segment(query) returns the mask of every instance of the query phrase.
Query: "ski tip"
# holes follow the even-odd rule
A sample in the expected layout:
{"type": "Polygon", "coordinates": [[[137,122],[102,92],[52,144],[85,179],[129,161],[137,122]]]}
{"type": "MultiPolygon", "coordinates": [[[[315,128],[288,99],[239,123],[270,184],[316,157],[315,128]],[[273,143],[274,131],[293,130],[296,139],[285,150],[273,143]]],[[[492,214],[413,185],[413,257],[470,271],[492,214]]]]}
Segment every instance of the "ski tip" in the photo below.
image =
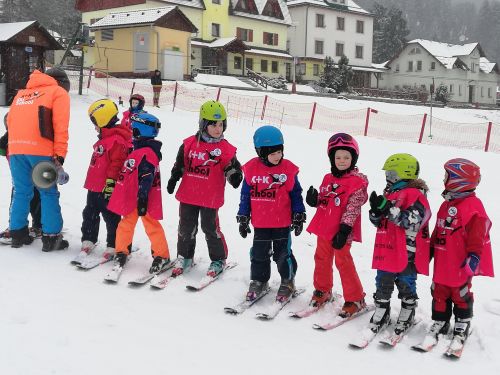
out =
{"type": "Polygon", "coordinates": [[[186,285],[186,289],[189,291],[191,291],[196,292],[200,290],[198,287],[191,285],[186,285]]]}
{"type": "Polygon", "coordinates": [[[225,313],[231,315],[238,315],[238,310],[237,312],[234,308],[226,307],[225,306],[224,311],[225,313]]]}

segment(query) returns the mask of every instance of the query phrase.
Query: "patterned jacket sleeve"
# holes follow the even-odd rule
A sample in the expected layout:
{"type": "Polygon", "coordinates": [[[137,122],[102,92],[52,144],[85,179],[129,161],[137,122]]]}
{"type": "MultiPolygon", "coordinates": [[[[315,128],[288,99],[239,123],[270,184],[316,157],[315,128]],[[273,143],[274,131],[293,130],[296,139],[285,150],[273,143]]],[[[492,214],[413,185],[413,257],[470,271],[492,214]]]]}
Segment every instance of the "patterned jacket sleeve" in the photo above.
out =
{"type": "Polygon", "coordinates": [[[357,219],[361,213],[361,208],[364,203],[366,203],[368,196],[366,187],[362,187],[354,192],[349,198],[346,208],[341,218],[341,224],[345,224],[353,227],[357,219]]]}

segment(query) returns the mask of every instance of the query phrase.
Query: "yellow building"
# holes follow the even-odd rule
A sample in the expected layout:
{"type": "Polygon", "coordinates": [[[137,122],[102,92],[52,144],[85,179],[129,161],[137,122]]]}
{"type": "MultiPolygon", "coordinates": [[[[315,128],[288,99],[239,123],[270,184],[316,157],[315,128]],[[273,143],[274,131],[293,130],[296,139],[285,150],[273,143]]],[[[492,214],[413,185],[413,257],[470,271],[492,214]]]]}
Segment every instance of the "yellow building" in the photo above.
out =
{"type": "Polygon", "coordinates": [[[111,13],[91,25],[91,29],[95,34],[95,41],[92,49],[95,60],[92,66],[97,70],[103,71],[114,76],[133,76],[150,75],[152,71],[158,69],[162,71],[162,77],[166,79],[181,80],[190,73],[190,35],[198,30],[177,6],[168,6],[166,7],[111,13]]]}
{"type": "MultiPolygon", "coordinates": [[[[190,68],[196,68],[203,72],[242,75],[249,69],[269,77],[285,76],[290,77],[292,58],[287,52],[287,34],[291,19],[285,0],[129,0],[78,0],[75,7],[82,12],[82,21],[94,25],[98,20],[111,12],[122,11],[133,11],[167,5],[176,5],[197,28],[197,32],[191,35],[191,49],[188,57],[190,68]]],[[[86,65],[93,65],[102,58],[90,51],[85,60],[86,65]]]]}

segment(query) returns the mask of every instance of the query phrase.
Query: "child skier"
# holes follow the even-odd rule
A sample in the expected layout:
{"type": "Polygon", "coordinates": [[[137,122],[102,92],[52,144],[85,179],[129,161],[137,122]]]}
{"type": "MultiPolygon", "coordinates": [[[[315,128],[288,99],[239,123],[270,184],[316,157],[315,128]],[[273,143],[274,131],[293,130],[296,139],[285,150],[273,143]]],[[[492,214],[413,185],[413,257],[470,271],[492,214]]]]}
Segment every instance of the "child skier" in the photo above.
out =
{"type": "Polygon", "coordinates": [[[131,147],[132,133],[128,126],[122,126],[118,124],[118,108],[112,100],[102,99],[91,104],[88,110],[88,114],[98,134],[98,141],[94,144],[93,151],[84,186],[88,190],[86,206],[83,211],[82,234],[82,246],[76,262],[81,261],[95,248],[98,237],[101,214],[106,224],[107,234],[106,242],[107,246],[103,257],[113,257],[115,252],[115,243],[117,226],[121,219],[121,216],[108,210],[107,205],[119,176],[122,166],[128,155],[128,151],[131,147]]]}
{"type": "MultiPolygon", "coordinates": [[[[29,229],[30,236],[34,238],[38,238],[42,236],[41,215],[41,207],[40,196],[39,192],[35,186],[33,190],[34,195],[30,203],[30,212],[32,219],[32,225],[29,229]]],[[[8,154],[8,138],[7,123],[8,111],[4,116],[3,122],[6,129],[5,133],[0,139],[0,155],[6,157],[8,162],[9,157],[8,154]]],[[[8,228],[0,233],[0,238],[7,243],[10,241],[12,247],[19,247],[15,240],[12,246],[12,237],[11,239],[9,228],[8,228]]]]}
{"type": "Polygon", "coordinates": [[[238,187],[242,179],[241,166],[236,157],[236,148],[223,138],[227,125],[227,118],[225,109],[221,103],[212,100],[204,103],[200,108],[199,129],[196,134],[185,139],[179,149],[167,187],[168,194],[173,194],[177,180],[182,179],[175,198],[180,202],[179,211],[179,218],[178,241],[177,245],[178,259],[172,274],[178,276],[191,267],[195,249],[199,215],[201,220],[201,228],[205,235],[211,262],[206,275],[214,277],[224,270],[227,253],[227,245],[219,226],[218,209],[224,204],[224,192],[226,179],[234,188],[238,187]]]}
{"type": "Polygon", "coordinates": [[[491,245],[489,233],[491,226],[491,222],[480,199],[476,195],[475,190],[481,179],[480,168],[472,162],[466,159],[457,158],[449,160],[444,164],[445,174],[444,183],[445,189],[442,195],[445,200],[438,211],[436,224],[431,239],[431,246],[434,258],[434,267],[432,291],[432,318],[434,322],[430,328],[429,334],[437,338],[439,333],[447,333],[449,326],[449,321],[453,313],[455,315],[454,338],[462,344],[466,339],[470,331],[474,299],[471,290],[472,277],[477,275],[494,277],[491,245]]]}
{"type": "Polygon", "coordinates": [[[382,169],[385,170],[387,185],[382,196],[373,191],[370,196],[370,220],[377,228],[372,266],[377,272],[374,299],[376,309],[370,321],[370,328],[375,334],[390,322],[390,300],[395,284],[399,292],[398,296],[401,300],[401,308],[394,332],[397,335],[405,332],[413,323],[418,298],[416,288],[417,272],[427,276],[430,250],[429,243],[428,223],[431,213],[426,196],[428,188],[423,180],[418,179],[419,171],[419,164],[416,158],[409,154],[394,154],[387,159],[382,169]]]}
{"type": "Polygon", "coordinates": [[[283,158],[284,144],[283,136],[279,129],[273,126],[263,126],[256,130],[253,140],[258,157],[252,159],[243,166],[245,179],[242,186],[240,203],[237,219],[240,234],[244,239],[250,231],[250,220],[255,229],[253,245],[250,251],[251,269],[251,280],[246,300],[252,301],[258,298],[260,294],[267,290],[271,272],[271,255],[277,266],[281,279],[281,283],[276,298],[277,302],[284,302],[290,298],[295,290],[294,279],[297,269],[297,263],[291,248],[291,238],[290,229],[295,230],[296,237],[301,233],[306,217],[302,196],[302,189],[297,176],[299,168],[290,161],[283,158]]]}
{"type": "Polygon", "coordinates": [[[320,307],[332,298],[333,275],[332,265],[334,260],[340,275],[345,303],[340,313],[341,317],[348,317],[367,307],[364,298],[365,294],[354,264],[350,251],[352,241],[361,242],[361,208],[368,198],[367,191],[368,181],[365,175],[358,172],[356,165],[359,154],[359,148],[355,139],[348,134],[338,133],[329,138],[327,151],[331,166],[331,173],[326,174],[320,187],[319,192],[311,186],[308,191],[306,201],[310,207],[317,207],[316,213],[306,231],[318,235],[315,257],[314,284],[315,289],[309,306],[320,307]]]}
{"type": "Polygon", "coordinates": [[[130,106],[128,110],[123,113],[123,116],[121,121],[121,125],[123,126],[131,129],[131,124],[130,117],[135,113],[140,113],[144,111],[145,100],[143,96],[139,94],[134,94],[130,97],[129,104],[130,106]]]}
{"type": "Polygon", "coordinates": [[[114,269],[121,269],[125,264],[130,251],[129,246],[132,242],[135,228],[139,217],[141,217],[145,230],[151,242],[151,251],[154,258],[149,273],[157,274],[167,267],[170,262],[169,250],[162,224],[158,221],[163,219],[161,192],[160,170],[159,166],[162,142],[155,140],[161,125],[157,117],[147,113],[143,112],[134,114],[130,118],[133,131],[133,150],[126,160],[108,205],[109,210],[123,216],[118,226],[116,237],[116,251],[114,269]]]}

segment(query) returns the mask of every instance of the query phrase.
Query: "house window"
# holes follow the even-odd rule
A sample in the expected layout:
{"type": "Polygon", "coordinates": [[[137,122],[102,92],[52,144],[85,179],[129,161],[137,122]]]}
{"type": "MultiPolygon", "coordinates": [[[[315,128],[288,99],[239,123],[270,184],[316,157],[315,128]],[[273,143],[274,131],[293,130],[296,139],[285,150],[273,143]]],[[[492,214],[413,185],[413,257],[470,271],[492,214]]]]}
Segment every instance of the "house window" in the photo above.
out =
{"type": "Polygon", "coordinates": [[[415,70],[420,71],[422,70],[422,61],[417,61],[417,69],[415,70]]]}
{"type": "Polygon", "coordinates": [[[358,46],[357,44],[355,51],[355,57],[358,59],[362,59],[363,57],[363,46],[358,46]]]}
{"type": "Polygon", "coordinates": [[[399,72],[400,70],[400,65],[398,64],[396,64],[395,72],[399,72]]]}
{"type": "Polygon", "coordinates": [[[313,76],[319,76],[319,64],[313,64],[313,76]]]}
{"type": "Polygon", "coordinates": [[[337,30],[345,31],[345,18],[343,17],[337,17],[337,30]]]}
{"type": "Polygon", "coordinates": [[[221,0],[212,0],[212,4],[221,4],[221,0]]]}
{"type": "Polygon", "coordinates": [[[458,84],[459,96],[462,96],[462,87],[463,86],[459,85],[458,84]]]}
{"type": "Polygon", "coordinates": [[[358,20],[356,22],[356,32],[359,33],[363,34],[364,32],[364,21],[358,20]]]}
{"type": "Polygon", "coordinates": [[[473,63],[471,65],[471,72],[474,73],[476,72],[476,65],[477,64],[473,63]]]}
{"type": "Polygon", "coordinates": [[[408,71],[411,72],[413,71],[413,61],[409,61],[408,64],[408,71]]]}
{"type": "Polygon", "coordinates": [[[272,61],[271,64],[271,69],[272,73],[278,73],[278,61],[272,61]]]}
{"type": "Polygon", "coordinates": [[[101,19],[102,19],[102,17],[100,18],[92,18],[90,21],[89,25],[91,25],[95,23],[101,19]]]}
{"type": "Polygon", "coordinates": [[[268,61],[266,60],[261,60],[261,72],[267,72],[268,70],[268,61]]]}
{"type": "Polygon", "coordinates": [[[344,44],[342,43],[336,43],[336,51],[335,55],[340,57],[344,55],[344,44]]]}
{"type": "Polygon", "coordinates": [[[431,62],[430,70],[435,70],[436,66],[436,63],[435,62],[431,62]]]}
{"type": "Polygon", "coordinates": [[[245,63],[247,69],[253,70],[253,59],[251,58],[246,58],[245,63]]]}
{"type": "Polygon", "coordinates": [[[491,98],[492,96],[492,91],[490,86],[488,89],[488,98],[491,98]]]}
{"type": "Polygon", "coordinates": [[[241,40],[244,41],[253,42],[253,30],[249,29],[246,29],[237,27],[236,32],[236,37],[241,40]]]}
{"type": "Polygon", "coordinates": [[[483,87],[480,88],[481,96],[482,97],[484,97],[483,88],[483,87]]]}
{"type": "Polygon", "coordinates": [[[214,23],[212,23],[212,36],[215,37],[220,37],[220,24],[214,23]]]}
{"type": "Polygon", "coordinates": [[[242,58],[238,56],[235,56],[234,59],[234,69],[241,69],[242,67],[242,58]]]}
{"type": "Polygon", "coordinates": [[[301,63],[296,65],[296,74],[303,75],[307,74],[306,73],[306,65],[305,63],[301,63]]]}
{"type": "Polygon", "coordinates": [[[325,26],[324,19],[324,15],[322,14],[316,14],[316,27],[320,28],[324,28],[325,26]]]}
{"type": "Polygon", "coordinates": [[[450,91],[448,92],[453,93],[454,85],[452,84],[450,84],[450,91]]]}
{"type": "Polygon", "coordinates": [[[270,45],[278,45],[278,34],[274,33],[263,32],[263,44],[270,45]]]}
{"type": "Polygon", "coordinates": [[[114,30],[102,30],[101,35],[101,41],[112,41],[114,38],[114,30]]]}
{"type": "Polygon", "coordinates": [[[315,54],[323,54],[324,41],[316,40],[315,43],[315,54]]]}

